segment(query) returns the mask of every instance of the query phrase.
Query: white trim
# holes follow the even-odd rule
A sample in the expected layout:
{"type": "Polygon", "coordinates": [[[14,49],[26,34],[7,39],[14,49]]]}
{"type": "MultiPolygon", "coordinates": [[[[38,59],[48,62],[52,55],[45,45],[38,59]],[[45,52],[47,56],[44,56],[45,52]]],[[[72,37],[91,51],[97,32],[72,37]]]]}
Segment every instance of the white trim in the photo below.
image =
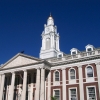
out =
{"type": "Polygon", "coordinates": [[[71,100],[71,96],[70,91],[72,89],[76,89],[76,96],[76,100],[78,100],[78,96],[77,95],[78,95],[77,91],[77,87],[72,87],[68,89],[69,93],[69,100],[71,100]]]}
{"type": "Polygon", "coordinates": [[[75,66],[79,66],[88,64],[95,63],[99,63],[100,61],[100,59],[96,59],[92,60],[88,60],[86,61],[73,63],[69,64],[59,65],[52,67],[51,66],[51,70],[59,69],[72,67],[75,66]]]}
{"type": "Polygon", "coordinates": [[[89,44],[86,46],[85,45],[86,51],[87,53],[88,51],[88,50],[90,47],[93,52],[94,46],[89,44]]]}
{"type": "Polygon", "coordinates": [[[86,86],[86,91],[87,95],[86,93],[87,97],[87,100],[89,100],[88,89],[90,87],[94,87],[95,89],[95,94],[96,100],[97,100],[96,88],[96,86],[94,85],[90,86],[86,86]]]}

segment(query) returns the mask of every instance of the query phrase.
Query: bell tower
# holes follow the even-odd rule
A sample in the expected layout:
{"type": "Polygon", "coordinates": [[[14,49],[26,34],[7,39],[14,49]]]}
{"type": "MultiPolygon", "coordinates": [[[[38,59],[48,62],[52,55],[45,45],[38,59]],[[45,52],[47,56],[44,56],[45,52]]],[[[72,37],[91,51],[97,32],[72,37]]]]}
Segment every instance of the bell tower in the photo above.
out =
{"type": "Polygon", "coordinates": [[[42,46],[40,52],[40,58],[43,59],[54,57],[57,57],[57,55],[60,51],[59,46],[59,34],[57,32],[57,28],[54,24],[54,20],[51,15],[50,15],[48,19],[47,20],[47,24],[44,25],[44,32],[43,30],[41,37],[42,35],[42,46]]]}

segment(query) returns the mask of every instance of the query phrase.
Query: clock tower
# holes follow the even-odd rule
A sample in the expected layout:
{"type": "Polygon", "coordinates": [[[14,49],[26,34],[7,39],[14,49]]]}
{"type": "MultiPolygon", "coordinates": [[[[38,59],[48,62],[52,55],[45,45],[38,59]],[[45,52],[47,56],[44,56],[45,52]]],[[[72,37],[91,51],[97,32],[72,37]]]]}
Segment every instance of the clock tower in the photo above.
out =
{"type": "Polygon", "coordinates": [[[47,24],[44,25],[44,32],[43,30],[41,37],[42,35],[42,46],[40,52],[40,58],[43,59],[54,57],[58,57],[56,56],[60,53],[59,44],[59,34],[57,32],[57,28],[54,24],[54,20],[51,15],[50,16],[47,20],[47,24]]]}

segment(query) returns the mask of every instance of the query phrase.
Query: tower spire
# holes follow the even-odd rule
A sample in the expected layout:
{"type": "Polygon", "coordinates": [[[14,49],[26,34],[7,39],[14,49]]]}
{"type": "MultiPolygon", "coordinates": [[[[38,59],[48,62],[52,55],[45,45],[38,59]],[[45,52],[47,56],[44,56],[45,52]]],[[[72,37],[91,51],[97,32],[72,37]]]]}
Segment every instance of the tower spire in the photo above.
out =
{"type": "Polygon", "coordinates": [[[53,17],[51,15],[51,11],[50,13],[50,17],[53,17]]]}

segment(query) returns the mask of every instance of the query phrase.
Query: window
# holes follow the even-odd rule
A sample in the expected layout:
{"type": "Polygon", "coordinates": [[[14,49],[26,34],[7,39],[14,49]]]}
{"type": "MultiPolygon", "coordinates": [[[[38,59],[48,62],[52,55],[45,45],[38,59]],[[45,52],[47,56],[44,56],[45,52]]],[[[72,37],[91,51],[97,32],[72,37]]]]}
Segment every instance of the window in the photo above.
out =
{"type": "Polygon", "coordinates": [[[55,81],[59,81],[59,72],[57,70],[55,73],[55,81]]]}
{"type": "Polygon", "coordinates": [[[60,90],[54,90],[54,97],[58,100],[60,100],[60,90]]]}
{"type": "Polygon", "coordinates": [[[72,55],[76,55],[76,54],[75,50],[73,53],[72,51],[72,55]]]}
{"type": "Polygon", "coordinates": [[[77,97],[76,94],[76,89],[70,89],[70,100],[77,100],[76,97],[77,97]]]}
{"type": "Polygon", "coordinates": [[[95,87],[88,87],[88,99],[91,100],[96,100],[95,91],[95,87]]]}
{"type": "Polygon", "coordinates": [[[59,56],[58,54],[58,58],[61,58],[62,57],[61,53],[59,56]]]}
{"type": "Polygon", "coordinates": [[[87,49],[88,52],[93,50],[90,48],[87,49]]]}
{"type": "Polygon", "coordinates": [[[75,79],[75,70],[74,69],[70,69],[70,79],[75,79]]]}
{"type": "Polygon", "coordinates": [[[87,69],[87,77],[93,77],[93,70],[91,66],[88,66],[87,69]]]}

